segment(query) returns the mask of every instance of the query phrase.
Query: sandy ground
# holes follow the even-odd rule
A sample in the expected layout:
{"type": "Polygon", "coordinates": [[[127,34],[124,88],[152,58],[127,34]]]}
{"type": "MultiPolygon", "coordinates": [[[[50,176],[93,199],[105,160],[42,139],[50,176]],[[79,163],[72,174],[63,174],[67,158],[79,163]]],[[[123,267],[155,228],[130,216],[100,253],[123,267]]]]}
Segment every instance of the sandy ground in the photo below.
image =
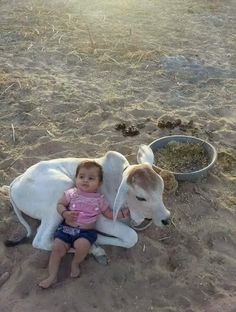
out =
{"type": "Polygon", "coordinates": [[[17,230],[22,230],[12,210],[7,197],[1,194],[0,211],[0,290],[1,312],[31,311],[40,312],[53,311],[141,312],[145,311],[168,312],[236,312],[236,170],[236,155],[235,151],[236,135],[236,42],[236,1],[176,0],[59,1],[0,0],[0,143],[0,185],[7,185],[27,168],[40,160],[71,156],[78,157],[102,156],[107,150],[115,150],[124,154],[134,164],[139,143],[149,144],[155,139],[168,134],[183,134],[194,135],[210,142],[217,148],[219,157],[215,168],[207,178],[195,184],[182,182],[175,194],[164,197],[165,204],[171,211],[174,224],[165,230],[152,226],[139,234],[139,243],[130,250],[109,246],[105,247],[112,262],[107,266],[99,265],[91,256],[82,264],[82,278],[73,281],[68,277],[71,254],[66,257],[60,272],[59,283],[49,290],[43,291],[36,285],[47,273],[48,253],[33,248],[30,243],[7,249],[2,242],[17,230]],[[189,126],[163,130],[158,127],[158,118],[165,114],[170,114],[189,126]],[[135,136],[124,136],[114,126],[121,122],[138,127],[140,134],[135,136]]]}

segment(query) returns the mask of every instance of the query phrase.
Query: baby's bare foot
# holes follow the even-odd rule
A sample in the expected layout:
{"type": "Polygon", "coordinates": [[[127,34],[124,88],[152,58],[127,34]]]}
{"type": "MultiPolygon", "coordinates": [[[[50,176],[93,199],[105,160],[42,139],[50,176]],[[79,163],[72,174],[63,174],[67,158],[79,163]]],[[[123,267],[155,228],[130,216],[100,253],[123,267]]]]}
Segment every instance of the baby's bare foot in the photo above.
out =
{"type": "Polygon", "coordinates": [[[48,278],[42,281],[38,284],[41,288],[46,289],[48,288],[55,283],[56,283],[56,279],[54,278],[48,277],[48,278]]]}
{"type": "Polygon", "coordinates": [[[70,275],[72,278],[76,278],[80,276],[80,268],[78,264],[72,262],[71,269],[71,273],[70,275]]]}

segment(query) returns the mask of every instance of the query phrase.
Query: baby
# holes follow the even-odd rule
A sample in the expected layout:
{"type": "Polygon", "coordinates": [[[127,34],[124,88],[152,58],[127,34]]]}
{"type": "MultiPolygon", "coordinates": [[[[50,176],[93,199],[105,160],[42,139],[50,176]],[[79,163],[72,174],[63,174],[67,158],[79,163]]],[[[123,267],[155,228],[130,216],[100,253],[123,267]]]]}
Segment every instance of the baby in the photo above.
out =
{"type": "MultiPolygon", "coordinates": [[[[43,288],[47,288],[57,281],[57,276],[60,264],[62,259],[72,246],[75,250],[75,254],[71,266],[71,277],[78,277],[80,274],[80,264],[87,255],[91,246],[97,240],[97,233],[95,229],[96,221],[101,214],[110,219],[113,219],[113,213],[108,203],[102,194],[97,192],[99,187],[102,183],[103,177],[102,167],[96,161],[85,160],[77,167],[76,174],[76,187],[67,190],[59,201],[57,207],[57,211],[64,219],[57,229],[54,235],[54,241],[48,267],[49,273],[49,277],[39,283],[39,286],[43,288]]],[[[125,218],[129,216],[129,211],[127,208],[120,211],[117,218],[125,218]]]]}

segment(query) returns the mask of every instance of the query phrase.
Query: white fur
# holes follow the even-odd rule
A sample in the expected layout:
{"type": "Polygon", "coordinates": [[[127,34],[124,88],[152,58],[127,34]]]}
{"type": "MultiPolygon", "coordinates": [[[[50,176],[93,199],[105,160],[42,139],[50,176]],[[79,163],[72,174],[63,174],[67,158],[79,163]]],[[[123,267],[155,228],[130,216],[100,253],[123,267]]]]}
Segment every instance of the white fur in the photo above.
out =
{"type": "MultiPolygon", "coordinates": [[[[65,190],[73,186],[75,181],[75,172],[78,165],[85,158],[62,158],[53,160],[43,161],[36,164],[27,169],[24,173],[13,181],[10,186],[10,199],[19,220],[25,227],[27,231],[27,236],[31,236],[31,228],[22,216],[21,211],[33,218],[42,220],[33,241],[33,246],[40,249],[49,250],[51,249],[53,233],[62,219],[56,209],[57,202],[65,190]]],[[[167,219],[170,213],[165,207],[162,200],[163,184],[161,177],[156,189],[148,193],[138,185],[132,188],[126,183],[129,173],[130,166],[127,160],[122,154],[112,151],[108,151],[103,157],[94,159],[103,166],[104,180],[100,190],[106,197],[111,207],[114,207],[114,214],[116,215],[121,207],[127,204],[130,209],[131,216],[136,223],[140,223],[146,217],[153,218],[155,225],[161,225],[161,220],[167,219]],[[138,201],[136,196],[147,198],[147,201],[138,201]]],[[[112,236],[98,235],[97,243],[102,244],[119,246],[129,248],[136,244],[138,238],[136,232],[124,223],[117,221],[109,220],[101,216],[97,223],[97,230],[112,236]]],[[[138,161],[147,163],[151,167],[153,159],[152,150],[148,147],[143,145],[138,153],[138,161]]]]}

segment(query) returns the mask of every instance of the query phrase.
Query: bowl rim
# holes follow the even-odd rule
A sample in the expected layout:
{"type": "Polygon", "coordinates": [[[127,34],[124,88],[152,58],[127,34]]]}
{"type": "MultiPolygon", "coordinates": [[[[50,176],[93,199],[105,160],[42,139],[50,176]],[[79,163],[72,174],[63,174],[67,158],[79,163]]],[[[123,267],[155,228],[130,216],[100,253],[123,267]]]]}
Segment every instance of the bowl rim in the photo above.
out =
{"type": "MultiPolygon", "coordinates": [[[[174,138],[191,139],[202,143],[205,145],[209,146],[213,153],[209,164],[201,169],[189,172],[178,172],[169,170],[167,171],[169,171],[174,174],[180,176],[184,176],[202,174],[200,173],[206,172],[213,166],[217,158],[217,152],[214,146],[210,143],[205,140],[202,139],[194,136],[182,135],[168,135],[170,136],[166,136],[160,137],[160,138],[153,141],[148,145],[152,150],[154,152],[152,148],[152,146],[154,143],[164,141],[171,138],[172,139],[174,140],[174,138]]],[[[157,166],[159,165],[154,165],[157,167],[162,170],[168,170],[157,166]]]]}

